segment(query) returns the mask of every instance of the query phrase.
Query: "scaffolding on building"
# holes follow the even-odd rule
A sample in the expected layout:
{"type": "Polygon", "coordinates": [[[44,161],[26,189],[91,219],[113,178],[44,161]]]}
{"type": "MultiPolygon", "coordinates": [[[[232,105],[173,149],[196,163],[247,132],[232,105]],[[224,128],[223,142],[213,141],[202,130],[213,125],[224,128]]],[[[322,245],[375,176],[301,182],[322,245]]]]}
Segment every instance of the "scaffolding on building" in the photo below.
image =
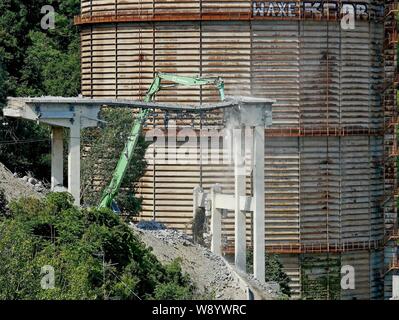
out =
{"type": "Polygon", "coordinates": [[[399,10],[399,5],[397,0],[385,1],[385,13],[384,26],[385,38],[383,50],[384,60],[384,88],[382,93],[382,97],[384,116],[384,199],[382,204],[385,222],[385,236],[384,247],[392,247],[392,249],[386,258],[390,263],[384,267],[384,277],[392,272],[397,272],[399,269],[399,260],[396,254],[399,237],[397,215],[397,209],[399,192],[397,174],[398,174],[397,163],[399,155],[397,138],[399,122],[397,104],[397,89],[399,81],[397,70],[397,49],[398,41],[397,18],[399,10]]]}
{"type": "MultiPolygon", "coordinates": [[[[284,244],[266,245],[266,252],[269,254],[306,254],[310,253],[315,254],[330,253],[339,254],[358,251],[373,251],[382,249],[384,245],[384,240],[373,240],[371,241],[352,241],[338,242],[322,243],[296,244],[284,244]]],[[[224,254],[234,254],[234,246],[225,246],[223,250],[224,254]]],[[[247,247],[251,250],[251,245],[247,247]]]]}

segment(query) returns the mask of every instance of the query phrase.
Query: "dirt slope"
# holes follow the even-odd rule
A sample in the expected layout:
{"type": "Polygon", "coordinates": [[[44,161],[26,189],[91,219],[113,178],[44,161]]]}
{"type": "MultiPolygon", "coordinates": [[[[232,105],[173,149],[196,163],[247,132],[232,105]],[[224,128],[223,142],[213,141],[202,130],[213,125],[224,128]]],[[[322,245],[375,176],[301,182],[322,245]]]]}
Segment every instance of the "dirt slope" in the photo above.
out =
{"type": "Polygon", "coordinates": [[[41,193],[36,192],[33,186],[30,185],[26,182],[18,178],[14,177],[12,173],[2,164],[0,162],[0,189],[4,190],[7,200],[16,199],[20,197],[42,197],[41,193]]]}
{"type": "MultiPolygon", "coordinates": [[[[189,237],[177,231],[168,229],[154,231],[142,230],[131,224],[131,226],[136,233],[146,245],[153,248],[153,252],[161,262],[170,262],[177,258],[181,258],[183,272],[187,272],[203,296],[219,300],[247,300],[247,293],[237,275],[226,264],[223,258],[215,255],[207,249],[198,245],[193,244],[189,237]]],[[[265,293],[267,299],[275,299],[277,295],[265,293]]]]}

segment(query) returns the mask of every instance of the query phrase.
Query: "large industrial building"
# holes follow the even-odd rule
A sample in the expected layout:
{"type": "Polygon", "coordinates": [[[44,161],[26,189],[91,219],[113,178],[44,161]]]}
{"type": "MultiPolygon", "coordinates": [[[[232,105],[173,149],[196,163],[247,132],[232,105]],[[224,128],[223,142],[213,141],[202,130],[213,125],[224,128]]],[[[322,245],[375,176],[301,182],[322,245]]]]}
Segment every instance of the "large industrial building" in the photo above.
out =
{"type": "MultiPolygon", "coordinates": [[[[396,70],[396,3],[389,1],[282,1],[274,2],[243,0],[219,1],[203,0],[82,0],[82,13],[75,21],[81,28],[82,92],[85,97],[143,99],[156,71],[182,75],[219,76],[225,80],[227,94],[270,98],[276,100],[273,110],[273,127],[266,129],[265,176],[266,197],[265,218],[266,252],[279,255],[290,278],[294,297],[306,299],[379,299],[391,297],[391,278],[398,268],[397,257],[396,162],[397,155],[396,140],[397,113],[395,92],[396,70]],[[341,266],[352,265],[356,271],[356,289],[341,290],[341,266]],[[346,12],[352,13],[352,26],[341,23],[346,12]]],[[[149,165],[140,185],[140,194],[143,198],[142,218],[154,218],[172,227],[189,232],[193,213],[193,187],[200,185],[205,189],[218,182],[228,191],[233,180],[229,167],[202,162],[190,164],[158,163],[152,157],[154,150],[150,147],[147,152],[149,165]]],[[[199,104],[216,101],[218,95],[211,87],[162,90],[157,99],[162,102],[199,104]]],[[[195,119],[176,118],[177,127],[214,128],[222,126],[220,114],[214,112],[195,119]]],[[[231,252],[234,244],[231,214],[224,220],[225,253],[231,252]]],[[[162,126],[164,114],[148,124],[162,126]]],[[[248,189],[250,193],[252,179],[248,176],[248,189]]]]}

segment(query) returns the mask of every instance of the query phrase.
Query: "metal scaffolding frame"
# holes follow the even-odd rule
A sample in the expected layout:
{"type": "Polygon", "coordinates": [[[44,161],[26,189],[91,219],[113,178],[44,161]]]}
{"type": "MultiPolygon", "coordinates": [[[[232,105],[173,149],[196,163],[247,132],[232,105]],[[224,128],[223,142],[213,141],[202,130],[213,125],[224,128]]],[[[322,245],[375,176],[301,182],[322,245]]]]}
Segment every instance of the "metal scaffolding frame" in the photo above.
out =
{"type": "MultiPolygon", "coordinates": [[[[397,249],[397,240],[399,239],[397,215],[397,202],[399,194],[397,161],[399,156],[398,147],[398,130],[399,122],[397,104],[398,69],[397,62],[397,49],[398,41],[397,18],[399,10],[399,3],[395,0],[385,1],[385,5],[384,27],[385,37],[383,50],[384,60],[384,88],[382,92],[382,96],[384,115],[384,193],[384,197],[382,204],[385,221],[385,241],[384,246],[390,246],[397,249]]],[[[393,255],[392,257],[386,257],[386,259],[391,260],[388,266],[385,266],[384,276],[393,271],[399,270],[399,260],[397,256],[393,255]]]]}

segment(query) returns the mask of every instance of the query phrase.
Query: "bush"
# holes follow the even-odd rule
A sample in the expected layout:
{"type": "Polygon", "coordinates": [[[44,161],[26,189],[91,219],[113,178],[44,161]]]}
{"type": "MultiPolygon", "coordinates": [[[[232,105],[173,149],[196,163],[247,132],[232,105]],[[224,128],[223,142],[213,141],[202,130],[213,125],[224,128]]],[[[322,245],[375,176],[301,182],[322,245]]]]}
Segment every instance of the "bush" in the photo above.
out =
{"type": "Polygon", "coordinates": [[[9,204],[13,215],[0,221],[0,294],[0,299],[57,299],[81,300],[86,299],[122,299],[126,300],[143,299],[192,299],[194,289],[189,278],[183,275],[178,261],[164,267],[120,218],[108,210],[81,210],[73,206],[72,197],[68,194],[58,194],[50,194],[44,199],[22,199],[9,204]],[[41,270],[45,266],[52,266],[55,272],[55,289],[43,290],[41,284],[42,277],[41,270]]]}
{"type": "MultiPolygon", "coordinates": [[[[86,206],[98,206],[103,192],[110,182],[117,164],[130,134],[133,125],[135,120],[135,115],[133,111],[129,109],[117,109],[103,109],[101,112],[101,118],[108,123],[104,128],[98,128],[86,130],[83,135],[84,144],[88,146],[88,150],[83,165],[83,190],[82,195],[86,206]],[[96,183],[99,180],[103,182],[100,189],[96,183]]],[[[129,166],[119,192],[115,200],[124,216],[135,216],[141,211],[141,199],[135,198],[137,183],[143,175],[147,164],[144,158],[148,144],[142,136],[135,150],[130,166],[129,166]]]]}
{"type": "MultiPolygon", "coordinates": [[[[283,266],[279,259],[277,255],[270,254],[266,254],[265,267],[266,272],[265,279],[266,282],[276,282],[280,285],[281,291],[284,295],[291,296],[290,288],[289,286],[290,280],[287,274],[283,270],[283,266]]],[[[250,251],[247,256],[247,273],[253,273],[253,253],[254,252],[250,251]]]]}

